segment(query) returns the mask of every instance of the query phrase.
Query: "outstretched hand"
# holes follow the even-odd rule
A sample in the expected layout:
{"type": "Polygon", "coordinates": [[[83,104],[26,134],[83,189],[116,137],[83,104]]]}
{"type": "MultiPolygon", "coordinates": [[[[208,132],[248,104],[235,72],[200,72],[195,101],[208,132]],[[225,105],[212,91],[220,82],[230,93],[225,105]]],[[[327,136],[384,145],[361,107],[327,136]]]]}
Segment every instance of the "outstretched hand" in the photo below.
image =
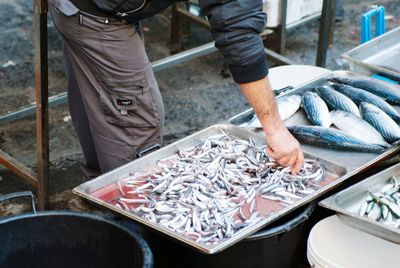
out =
{"type": "Polygon", "coordinates": [[[272,157],[277,163],[283,166],[292,166],[291,172],[293,175],[297,174],[300,170],[302,166],[304,159],[303,153],[302,153],[299,142],[297,141],[287,129],[286,127],[282,127],[275,132],[267,134],[266,137],[268,146],[267,151],[268,155],[272,157]]]}
{"type": "Polygon", "coordinates": [[[291,166],[293,175],[297,174],[303,165],[304,157],[299,143],[286,128],[281,119],[276,104],[275,97],[267,76],[262,79],[247,83],[240,84],[240,87],[243,93],[253,108],[257,116],[263,127],[268,145],[267,152],[278,164],[285,166],[291,166]]]}

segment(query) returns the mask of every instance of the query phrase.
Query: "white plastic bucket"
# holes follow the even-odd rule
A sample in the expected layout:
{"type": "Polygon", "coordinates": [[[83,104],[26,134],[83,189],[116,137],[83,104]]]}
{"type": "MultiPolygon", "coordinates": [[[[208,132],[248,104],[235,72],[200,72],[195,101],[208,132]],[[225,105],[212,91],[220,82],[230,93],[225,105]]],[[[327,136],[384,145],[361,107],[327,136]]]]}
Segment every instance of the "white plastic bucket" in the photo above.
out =
{"type": "Polygon", "coordinates": [[[371,267],[398,267],[400,254],[400,245],[385,240],[350,227],[344,223],[335,215],[318,222],[312,229],[308,237],[307,252],[307,257],[311,267],[320,268],[327,268],[348,267],[355,268],[360,267],[364,268],[371,267]]]}

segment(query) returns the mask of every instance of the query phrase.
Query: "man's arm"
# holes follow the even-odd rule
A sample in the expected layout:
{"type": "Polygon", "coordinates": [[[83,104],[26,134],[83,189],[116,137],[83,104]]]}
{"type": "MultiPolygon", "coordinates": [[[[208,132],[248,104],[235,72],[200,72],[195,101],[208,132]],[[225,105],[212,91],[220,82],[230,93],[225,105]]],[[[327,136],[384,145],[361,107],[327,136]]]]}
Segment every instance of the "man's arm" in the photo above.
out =
{"type": "Polygon", "coordinates": [[[298,142],[289,132],[283,124],[279,116],[276,105],[275,98],[267,77],[268,72],[263,43],[260,34],[265,28],[266,20],[266,15],[263,11],[263,4],[262,0],[199,0],[200,5],[207,16],[212,29],[212,33],[216,46],[222,53],[225,61],[228,65],[233,77],[234,81],[240,85],[242,91],[255,111],[262,125],[265,132],[268,145],[268,151],[269,155],[282,165],[293,166],[292,173],[297,173],[303,162],[303,156],[298,142]]]}
{"type": "Polygon", "coordinates": [[[300,169],[303,163],[304,158],[298,141],[294,138],[281,121],[277,108],[274,94],[273,93],[267,77],[260,80],[248,83],[243,83],[239,85],[243,94],[244,94],[254,110],[263,127],[266,137],[268,145],[267,153],[281,165],[286,166],[292,166],[292,174],[296,174],[300,169]]]}
{"type": "Polygon", "coordinates": [[[200,6],[207,16],[209,22],[212,29],[211,32],[214,39],[216,47],[221,51],[228,66],[235,82],[240,83],[245,83],[259,80],[265,77],[268,72],[263,43],[259,34],[265,29],[266,21],[266,15],[263,11],[262,0],[199,0],[200,6]]]}

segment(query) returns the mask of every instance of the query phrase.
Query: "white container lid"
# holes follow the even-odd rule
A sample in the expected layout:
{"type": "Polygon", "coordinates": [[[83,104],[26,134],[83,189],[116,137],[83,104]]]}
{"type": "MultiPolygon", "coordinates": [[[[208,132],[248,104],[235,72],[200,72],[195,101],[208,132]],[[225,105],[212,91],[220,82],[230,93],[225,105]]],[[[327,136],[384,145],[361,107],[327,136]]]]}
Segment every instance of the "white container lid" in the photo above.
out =
{"type": "Polygon", "coordinates": [[[348,267],[355,268],[360,267],[364,268],[371,267],[377,267],[381,268],[388,267],[400,267],[400,245],[385,240],[350,227],[341,221],[338,216],[334,215],[318,222],[312,229],[308,237],[307,256],[312,267],[322,267],[326,268],[339,267],[348,267]]]}

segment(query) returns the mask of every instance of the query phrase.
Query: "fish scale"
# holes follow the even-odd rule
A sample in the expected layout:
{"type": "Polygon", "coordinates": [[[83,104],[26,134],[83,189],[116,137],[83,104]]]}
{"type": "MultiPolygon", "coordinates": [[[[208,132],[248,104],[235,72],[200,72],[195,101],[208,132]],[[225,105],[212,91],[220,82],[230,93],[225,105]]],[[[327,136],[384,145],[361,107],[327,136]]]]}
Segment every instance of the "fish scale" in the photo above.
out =
{"type": "Polygon", "coordinates": [[[314,92],[308,91],[302,95],[302,106],[306,113],[308,119],[315,125],[325,127],[329,127],[331,124],[330,116],[329,114],[329,110],[326,104],[320,96],[314,92]]]}
{"type": "Polygon", "coordinates": [[[367,143],[376,144],[383,146],[389,147],[390,146],[376,129],[366,121],[359,117],[351,113],[344,111],[338,110],[334,110],[330,112],[330,113],[333,124],[339,129],[347,133],[352,136],[361,140],[367,143]]]}
{"type": "Polygon", "coordinates": [[[359,110],[356,104],[349,98],[345,95],[335,90],[331,87],[326,85],[327,86],[323,86],[316,88],[317,92],[326,103],[331,110],[341,110],[349,112],[359,117],[361,117],[359,110]]]}
{"type": "Polygon", "coordinates": [[[378,96],[382,97],[388,101],[395,104],[400,104],[400,87],[396,90],[390,88],[380,83],[374,81],[358,78],[343,78],[339,77],[337,78],[333,78],[332,81],[342,83],[358,88],[365,90],[369,92],[378,96]]]}
{"type": "Polygon", "coordinates": [[[389,104],[385,101],[379,97],[371,93],[364,90],[347,85],[339,84],[333,84],[332,87],[336,90],[344,94],[354,101],[359,106],[362,102],[370,103],[376,106],[382,110],[398,123],[400,123],[400,114],[389,104]]]}
{"type": "Polygon", "coordinates": [[[386,148],[379,145],[371,144],[366,143],[360,140],[349,135],[342,131],[336,129],[317,126],[291,126],[287,128],[297,139],[307,144],[321,146],[326,147],[331,149],[344,150],[375,153],[380,153],[385,152],[386,148]]]}
{"type": "Polygon", "coordinates": [[[396,122],[380,109],[372,104],[366,103],[360,103],[360,109],[363,119],[370,123],[376,130],[380,132],[386,141],[390,143],[394,143],[400,139],[400,129],[396,122]]]}

